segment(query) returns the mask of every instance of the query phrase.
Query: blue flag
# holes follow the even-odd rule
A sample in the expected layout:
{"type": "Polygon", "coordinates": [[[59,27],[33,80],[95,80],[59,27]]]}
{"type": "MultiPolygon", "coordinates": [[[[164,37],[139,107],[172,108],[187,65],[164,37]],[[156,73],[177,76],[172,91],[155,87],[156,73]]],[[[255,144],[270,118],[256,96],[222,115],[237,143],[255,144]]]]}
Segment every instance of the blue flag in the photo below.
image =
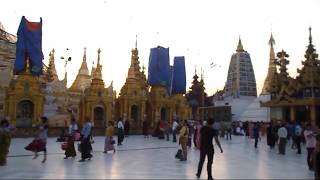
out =
{"type": "Polygon", "coordinates": [[[14,72],[17,73],[24,71],[26,66],[26,60],[28,56],[30,60],[30,64],[29,68],[33,75],[38,75],[42,74],[43,63],[42,62],[43,58],[42,47],[42,18],[40,18],[40,22],[30,22],[23,16],[20,23],[17,34],[16,55],[16,59],[14,67],[14,72]]]}

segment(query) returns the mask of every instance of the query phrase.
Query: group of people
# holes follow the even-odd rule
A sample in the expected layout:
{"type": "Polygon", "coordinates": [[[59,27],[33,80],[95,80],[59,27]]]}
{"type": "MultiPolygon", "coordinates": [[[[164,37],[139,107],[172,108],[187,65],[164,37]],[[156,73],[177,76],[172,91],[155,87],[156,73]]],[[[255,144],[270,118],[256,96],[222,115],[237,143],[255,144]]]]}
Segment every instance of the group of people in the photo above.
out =
{"type": "MultiPolygon", "coordinates": [[[[207,169],[208,179],[212,179],[212,165],[214,153],[213,140],[214,139],[219,148],[221,153],[223,152],[219,139],[219,134],[221,132],[214,123],[214,119],[209,119],[206,121],[197,121],[191,125],[188,121],[175,119],[171,125],[161,120],[157,125],[154,134],[161,139],[165,139],[169,140],[169,133],[172,133],[172,142],[178,142],[181,147],[181,152],[180,161],[186,161],[188,156],[187,151],[193,133],[193,141],[195,148],[200,150],[200,156],[196,176],[200,178],[202,168],[207,155],[207,169]]],[[[319,179],[320,153],[320,137],[319,132],[311,128],[310,123],[303,127],[298,123],[294,124],[292,129],[288,128],[287,124],[283,123],[274,124],[270,123],[266,129],[267,139],[267,143],[273,150],[278,143],[279,154],[285,154],[285,149],[288,139],[291,138],[293,143],[292,148],[297,148],[297,154],[301,154],[301,143],[305,142],[307,153],[307,162],[309,169],[315,171],[315,177],[319,179]]],[[[77,155],[74,143],[80,133],[80,144],[78,144],[78,149],[81,153],[81,157],[80,162],[92,159],[92,128],[93,126],[89,118],[86,119],[80,132],[76,119],[72,116],[68,130],[68,137],[64,143],[65,159],[76,156],[77,155]]],[[[46,162],[47,156],[47,151],[46,147],[48,135],[48,119],[42,116],[40,123],[37,127],[38,131],[37,135],[30,144],[25,147],[25,149],[34,153],[33,160],[39,156],[39,152],[43,152],[43,158],[42,163],[46,162]]],[[[121,118],[115,124],[109,120],[105,133],[105,139],[104,154],[110,151],[117,152],[114,146],[116,142],[114,136],[116,127],[118,138],[118,146],[122,145],[125,136],[129,134],[125,124],[121,118]]],[[[6,165],[6,160],[9,150],[11,138],[11,132],[15,129],[10,126],[8,121],[4,119],[0,124],[0,166],[6,165]]],[[[257,148],[261,132],[261,127],[259,123],[253,123],[251,133],[245,133],[255,139],[255,148],[257,148]]],[[[149,136],[149,123],[144,120],[142,131],[145,138],[149,136]]]]}

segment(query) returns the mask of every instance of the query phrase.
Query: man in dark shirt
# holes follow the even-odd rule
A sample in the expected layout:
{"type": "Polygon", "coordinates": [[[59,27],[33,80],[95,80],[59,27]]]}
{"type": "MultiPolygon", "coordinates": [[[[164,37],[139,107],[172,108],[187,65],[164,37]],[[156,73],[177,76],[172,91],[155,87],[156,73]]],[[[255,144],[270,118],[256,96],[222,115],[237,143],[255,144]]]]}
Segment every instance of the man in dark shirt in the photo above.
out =
{"type": "Polygon", "coordinates": [[[213,179],[212,174],[212,167],[214,152],[213,142],[213,138],[214,138],[216,143],[220,149],[221,153],[223,153],[218,137],[218,132],[212,126],[214,122],[214,120],[215,119],[211,118],[207,120],[207,125],[201,128],[200,133],[200,158],[198,166],[198,171],[196,175],[198,179],[200,177],[204,161],[206,156],[208,157],[207,168],[208,180],[212,180],[213,179]]]}

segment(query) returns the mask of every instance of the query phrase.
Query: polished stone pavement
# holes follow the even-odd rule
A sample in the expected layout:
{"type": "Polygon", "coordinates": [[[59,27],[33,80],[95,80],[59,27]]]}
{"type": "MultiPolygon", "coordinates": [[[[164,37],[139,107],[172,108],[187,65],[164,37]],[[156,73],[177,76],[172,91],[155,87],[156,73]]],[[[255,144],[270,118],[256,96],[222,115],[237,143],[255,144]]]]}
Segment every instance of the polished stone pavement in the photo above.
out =
{"type": "MultiPolygon", "coordinates": [[[[164,140],[159,140],[153,137],[146,140],[143,136],[131,136],[124,139],[124,145],[116,147],[118,152],[106,154],[102,153],[104,142],[104,137],[95,137],[93,147],[94,151],[92,161],[78,162],[80,158],[80,154],[78,153],[76,158],[64,160],[64,153],[60,148],[60,143],[55,142],[55,138],[49,138],[47,147],[48,151],[48,155],[47,162],[41,164],[42,156],[35,160],[31,159],[33,154],[23,149],[31,140],[31,138],[17,138],[12,140],[7,166],[0,167],[0,179],[195,179],[195,174],[199,158],[199,151],[192,148],[188,150],[188,159],[185,163],[175,159],[174,157],[179,144],[164,140]]],[[[287,146],[287,153],[285,156],[277,154],[277,150],[271,150],[267,147],[264,137],[260,143],[258,149],[253,148],[253,140],[249,140],[243,137],[233,137],[233,141],[221,140],[224,151],[222,154],[216,150],[213,167],[213,176],[217,179],[313,179],[313,173],[308,170],[306,163],[306,151],[304,145],[302,155],[297,155],[296,152],[287,146]]],[[[201,178],[207,178],[206,167],[206,161],[202,173],[201,178]]]]}

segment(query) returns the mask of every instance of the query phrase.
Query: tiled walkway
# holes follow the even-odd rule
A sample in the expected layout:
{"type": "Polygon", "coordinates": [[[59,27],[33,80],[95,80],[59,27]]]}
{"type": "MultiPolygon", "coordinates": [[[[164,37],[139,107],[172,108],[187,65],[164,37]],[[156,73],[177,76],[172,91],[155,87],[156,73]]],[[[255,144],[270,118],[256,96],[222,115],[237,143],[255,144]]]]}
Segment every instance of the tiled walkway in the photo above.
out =
{"type": "MultiPolygon", "coordinates": [[[[93,159],[86,162],[78,162],[80,156],[79,152],[75,159],[64,160],[64,153],[60,148],[60,143],[55,142],[55,138],[50,138],[47,145],[48,153],[48,158],[46,163],[42,164],[42,156],[35,160],[31,159],[33,154],[23,149],[31,140],[31,138],[21,139],[22,138],[13,139],[12,142],[8,159],[8,165],[0,168],[0,179],[46,179],[48,178],[61,179],[65,178],[72,179],[195,179],[195,174],[199,158],[199,151],[192,148],[188,150],[188,161],[184,162],[175,159],[174,156],[179,145],[170,141],[160,140],[153,138],[146,139],[141,136],[131,136],[125,139],[123,146],[117,147],[117,153],[102,154],[104,143],[104,137],[95,137],[93,159]]],[[[222,155],[217,150],[214,157],[213,174],[215,179],[313,179],[313,173],[308,170],[306,163],[306,151],[304,146],[303,148],[302,155],[297,155],[295,151],[287,147],[287,154],[284,156],[278,154],[276,150],[271,150],[267,147],[264,138],[260,143],[258,149],[253,148],[253,140],[248,140],[243,137],[233,137],[232,141],[221,140],[224,151],[222,155]]],[[[207,178],[206,167],[205,161],[201,178],[207,178]]]]}

